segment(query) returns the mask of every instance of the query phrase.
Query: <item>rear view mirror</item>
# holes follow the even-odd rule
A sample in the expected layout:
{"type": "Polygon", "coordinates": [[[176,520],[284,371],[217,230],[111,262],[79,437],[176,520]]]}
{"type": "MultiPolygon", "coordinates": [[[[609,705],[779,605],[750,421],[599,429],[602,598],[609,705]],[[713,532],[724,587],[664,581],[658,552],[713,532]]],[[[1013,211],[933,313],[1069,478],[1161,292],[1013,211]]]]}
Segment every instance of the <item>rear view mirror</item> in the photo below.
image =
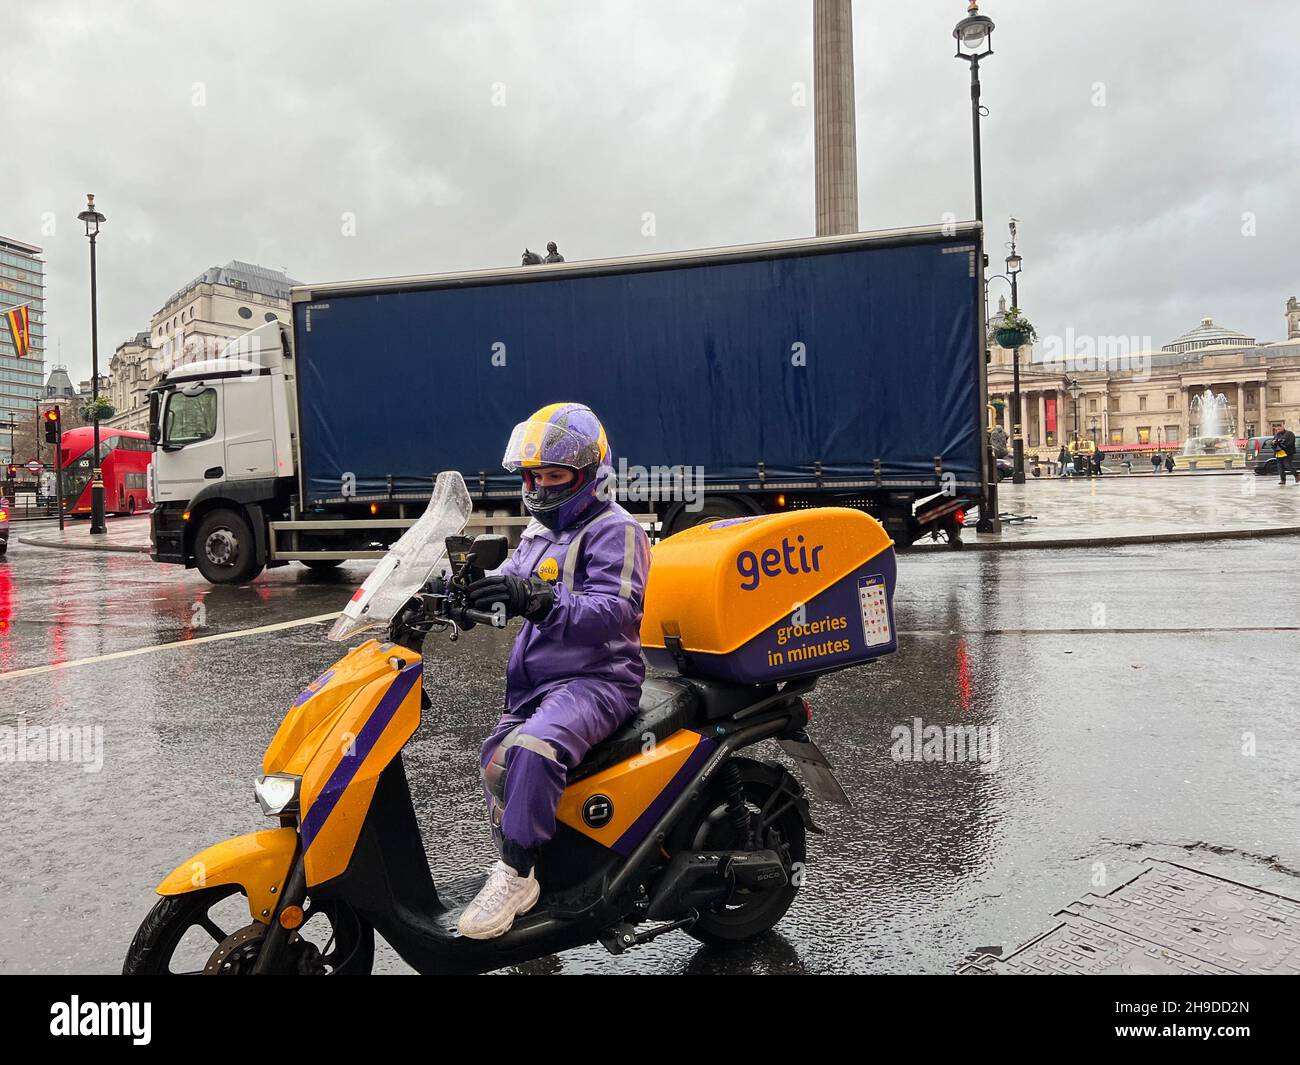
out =
{"type": "Polygon", "coordinates": [[[459,535],[447,536],[444,542],[448,558],[457,574],[466,565],[473,542],[470,537],[459,535]]]}
{"type": "Polygon", "coordinates": [[[505,561],[508,554],[508,538],[501,534],[481,534],[474,539],[469,554],[469,561],[473,567],[486,572],[496,569],[505,561]]]}
{"type": "Polygon", "coordinates": [[[155,446],[159,444],[161,440],[160,410],[161,406],[161,395],[155,391],[151,391],[148,395],[149,404],[148,425],[149,441],[155,446]]]}

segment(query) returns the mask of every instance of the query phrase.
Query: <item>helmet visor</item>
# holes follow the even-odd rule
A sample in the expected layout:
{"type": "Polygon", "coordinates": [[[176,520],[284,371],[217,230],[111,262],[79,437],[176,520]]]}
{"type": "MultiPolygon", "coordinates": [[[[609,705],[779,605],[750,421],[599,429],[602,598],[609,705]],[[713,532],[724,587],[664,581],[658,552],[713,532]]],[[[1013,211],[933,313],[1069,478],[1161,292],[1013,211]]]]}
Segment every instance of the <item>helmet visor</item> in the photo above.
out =
{"type": "Polygon", "coordinates": [[[504,468],[512,472],[548,465],[559,465],[578,470],[600,461],[600,444],[586,435],[553,423],[544,421],[526,421],[518,424],[513,430],[502,461],[504,468]]]}

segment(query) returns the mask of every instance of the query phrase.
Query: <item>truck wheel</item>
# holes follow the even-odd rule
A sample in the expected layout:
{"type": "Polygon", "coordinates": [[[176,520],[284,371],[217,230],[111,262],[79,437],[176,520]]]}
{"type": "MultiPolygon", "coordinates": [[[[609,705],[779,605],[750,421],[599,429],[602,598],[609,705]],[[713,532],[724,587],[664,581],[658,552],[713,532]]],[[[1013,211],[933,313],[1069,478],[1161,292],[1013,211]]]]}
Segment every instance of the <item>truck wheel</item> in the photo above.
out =
{"type": "Polygon", "coordinates": [[[194,541],[194,550],[197,566],[204,578],[215,584],[235,584],[247,582],[262,571],[264,563],[258,559],[252,529],[242,514],[232,510],[216,509],[205,515],[199,524],[194,541]]]}
{"type": "Polygon", "coordinates": [[[669,536],[693,527],[715,521],[741,517],[753,517],[753,512],[736,499],[724,496],[705,497],[700,510],[694,511],[681,507],[676,510],[671,517],[664,535],[669,536]]]}

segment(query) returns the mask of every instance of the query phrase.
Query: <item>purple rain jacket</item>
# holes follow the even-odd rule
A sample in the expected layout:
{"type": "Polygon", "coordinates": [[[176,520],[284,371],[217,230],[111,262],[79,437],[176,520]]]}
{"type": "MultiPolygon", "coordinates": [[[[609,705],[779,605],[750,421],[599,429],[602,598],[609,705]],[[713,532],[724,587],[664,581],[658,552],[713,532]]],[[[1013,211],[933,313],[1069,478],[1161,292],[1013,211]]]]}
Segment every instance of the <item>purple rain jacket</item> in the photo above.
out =
{"type": "Polygon", "coordinates": [[[630,711],[635,713],[645,672],[639,646],[645,584],[650,562],[648,538],[640,525],[618,502],[597,503],[576,525],[554,533],[534,520],[524,531],[519,546],[499,572],[522,577],[538,576],[555,584],[556,602],[541,624],[525,621],[512,649],[507,669],[506,706],[511,713],[548,690],[575,678],[608,682],[624,696],[630,711]]]}

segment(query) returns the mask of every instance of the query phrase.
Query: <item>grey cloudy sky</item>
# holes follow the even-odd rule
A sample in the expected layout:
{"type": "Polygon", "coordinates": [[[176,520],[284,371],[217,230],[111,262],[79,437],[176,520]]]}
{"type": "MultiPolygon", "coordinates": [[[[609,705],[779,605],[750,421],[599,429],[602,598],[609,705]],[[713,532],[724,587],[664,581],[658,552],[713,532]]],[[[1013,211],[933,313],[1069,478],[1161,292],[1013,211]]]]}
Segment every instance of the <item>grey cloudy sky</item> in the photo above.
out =
{"type": "MultiPolygon", "coordinates": [[[[0,232],[46,248],[48,361],[59,343],[75,380],[90,375],[87,244],[76,215],[91,190],[108,219],[100,238],[101,355],[141,328],[171,293],[209,266],[237,257],[317,281],[516,264],[521,250],[555,239],[570,260],[811,235],[813,224],[812,108],[797,106],[795,84],[812,85],[811,0],[661,0],[341,3],[44,0],[9,6],[0,38],[0,116],[7,131],[0,232]],[[343,235],[343,213],[356,215],[356,236],[343,235]],[[656,235],[642,235],[644,213],[654,212],[656,235]]],[[[1294,0],[1048,2],[988,0],[982,8],[998,25],[984,77],[985,202],[999,265],[1008,214],[1021,219],[1022,305],[1044,335],[1148,335],[1158,347],[1205,316],[1268,340],[1284,336],[1284,298],[1300,292],[1300,67],[1295,60],[1300,21],[1294,0]]],[[[953,58],[951,29],[966,7],[961,0],[856,0],[855,43],[861,228],[877,229],[973,215],[967,65],[953,58]]]]}

